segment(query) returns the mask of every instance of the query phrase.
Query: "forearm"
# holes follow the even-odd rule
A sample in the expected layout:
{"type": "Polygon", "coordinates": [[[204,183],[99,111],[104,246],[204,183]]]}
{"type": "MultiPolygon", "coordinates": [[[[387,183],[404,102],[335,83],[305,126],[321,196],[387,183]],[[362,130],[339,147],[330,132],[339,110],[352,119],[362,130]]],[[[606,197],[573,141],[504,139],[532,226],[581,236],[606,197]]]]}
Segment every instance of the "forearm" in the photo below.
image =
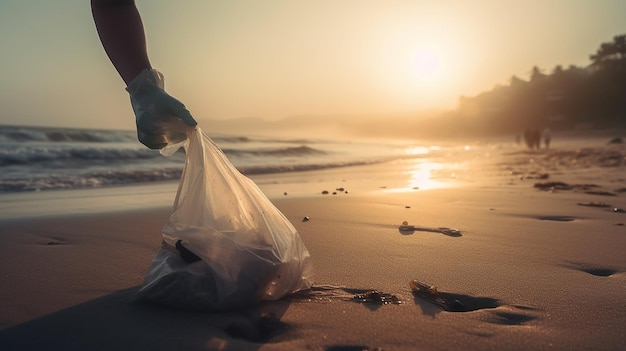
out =
{"type": "Polygon", "coordinates": [[[92,13],[99,36],[106,53],[123,80],[127,84],[143,70],[151,67],[147,54],[145,34],[140,15],[135,5],[134,0],[91,0],[92,13]]]}

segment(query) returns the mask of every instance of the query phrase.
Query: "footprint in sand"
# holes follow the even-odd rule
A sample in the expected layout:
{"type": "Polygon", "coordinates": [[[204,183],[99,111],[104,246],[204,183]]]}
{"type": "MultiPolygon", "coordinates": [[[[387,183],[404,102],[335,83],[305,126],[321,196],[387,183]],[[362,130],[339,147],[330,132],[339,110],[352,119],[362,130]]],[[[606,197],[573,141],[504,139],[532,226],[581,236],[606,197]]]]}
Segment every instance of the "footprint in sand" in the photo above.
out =
{"type": "Polygon", "coordinates": [[[496,299],[488,297],[476,297],[468,295],[438,291],[437,288],[416,280],[411,280],[409,284],[415,298],[416,303],[423,300],[436,305],[449,312],[466,312],[489,308],[495,308],[501,305],[500,301],[496,299]]]}
{"type": "Polygon", "coordinates": [[[536,216],[535,218],[539,220],[555,221],[562,222],[568,222],[573,221],[578,219],[580,218],[568,216],[536,216]]]}
{"type": "Polygon", "coordinates": [[[562,266],[566,268],[572,269],[587,273],[595,276],[604,277],[609,277],[615,274],[620,273],[620,271],[614,268],[610,267],[604,267],[575,262],[570,262],[562,266]]]}
{"type": "Polygon", "coordinates": [[[529,314],[520,313],[518,310],[529,309],[523,306],[521,308],[517,306],[507,306],[500,309],[496,309],[485,315],[480,319],[488,323],[502,325],[522,325],[533,320],[537,319],[537,317],[529,314]]]}
{"type": "Polygon", "coordinates": [[[604,277],[609,277],[613,275],[619,271],[613,269],[607,268],[590,268],[581,270],[592,275],[604,277]]]}
{"type": "Polygon", "coordinates": [[[477,297],[469,295],[438,291],[435,287],[414,280],[410,282],[410,286],[414,295],[416,302],[426,301],[440,307],[447,312],[467,312],[483,310],[481,314],[477,315],[479,319],[489,323],[504,325],[521,325],[538,318],[528,311],[535,311],[535,308],[524,306],[517,306],[505,305],[498,299],[487,297],[477,297]]]}
{"type": "Polygon", "coordinates": [[[44,242],[46,243],[40,243],[40,245],[46,245],[50,246],[61,245],[65,245],[69,244],[69,242],[61,238],[55,237],[51,237],[44,242]]]}

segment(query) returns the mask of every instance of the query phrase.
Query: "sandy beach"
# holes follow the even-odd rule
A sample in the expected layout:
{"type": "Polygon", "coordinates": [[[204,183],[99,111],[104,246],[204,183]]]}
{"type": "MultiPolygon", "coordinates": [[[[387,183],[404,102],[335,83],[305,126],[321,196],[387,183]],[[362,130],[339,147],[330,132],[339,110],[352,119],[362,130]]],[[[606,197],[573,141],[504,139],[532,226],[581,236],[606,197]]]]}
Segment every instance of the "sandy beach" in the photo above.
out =
{"type": "Polygon", "coordinates": [[[313,289],[246,310],[220,313],[200,313],[180,311],[133,301],[161,241],[161,230],[171,212],[176,183],[79,191],[59,191],[45,195],[48,212],[26,211],[43,200],[35,194],[19,194],[1,202],[5,213],[0,221],[0,349],[5,350],[523,350],[622,350],[626,344],[626,178],[624,174],[626,147],[601,145],[592,149],[561,148],[551,150],[498,152],[431,168],[431,177],[420,182],[420,172],[429,165],[413,160],[304,172],[260,175],[253,178],[299,232],[313,259],[315,273],[313,289]],[[430,297],[412,292],[408,282],[414,280],[437,287],[438,294],[430,297]],[[450,233],[440,228],[456,228],[460,233],[450,233]],[[380,303],[381,296],[388,297],[389,303],[380,303]],[[399,228],[406,221],[409,227],[399,228]]]}

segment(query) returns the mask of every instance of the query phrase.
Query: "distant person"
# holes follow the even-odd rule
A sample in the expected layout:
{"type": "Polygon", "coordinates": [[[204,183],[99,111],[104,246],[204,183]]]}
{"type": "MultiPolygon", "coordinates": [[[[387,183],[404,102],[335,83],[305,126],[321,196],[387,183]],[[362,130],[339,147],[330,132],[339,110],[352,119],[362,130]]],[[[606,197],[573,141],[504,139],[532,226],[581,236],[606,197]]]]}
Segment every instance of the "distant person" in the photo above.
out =
{"type": "Polygon", "coordinates": [[[551,131],[549,128],[545,128],[542,133],[544,144],[546,148],[549,148],[551,141],[551,131]]]}
{"type": "Polygon", "coordinates": [[[541,132],[537,129],[526,129],[524,132],[523,136],[526,143],[529,148],[532,149],[536,148],[539,149],[541,144],[541,132]]]}
{"type": "Polygon", "coordinates": [[[164,78],[162,74],[152,68],[147,54],[145,33],[139,12],[133,0],[91,0],[91,5],[94,21],[102,44],[109,58],[121,77],[127,85],[126,90],[130,93],[131,104],[136,117],[137,134],[140,142],[152,149],[159,149],[171,142],[183,141],[187,135],[172,133],[172,125],[180,124],[195,127],[197,123],[182,102],[166,93],[164,89],[164,78]]]}

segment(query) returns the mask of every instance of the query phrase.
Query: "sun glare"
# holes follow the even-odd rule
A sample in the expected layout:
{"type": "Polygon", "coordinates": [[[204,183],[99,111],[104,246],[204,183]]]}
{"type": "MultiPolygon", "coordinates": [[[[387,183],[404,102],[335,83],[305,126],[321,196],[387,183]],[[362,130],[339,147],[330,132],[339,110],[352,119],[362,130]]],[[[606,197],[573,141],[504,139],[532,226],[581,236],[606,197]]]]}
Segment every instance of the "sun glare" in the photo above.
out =
{"type": "Polygon", "coordinates": [[[441,56],[437,51],[430,49],[423,48],[413,51],[411,59],[411,67],[413,75],[418,81],[425,82],[431,82],[437,80],[441,75],[443,67],[442,66],[442,60],[441,56]]]}

